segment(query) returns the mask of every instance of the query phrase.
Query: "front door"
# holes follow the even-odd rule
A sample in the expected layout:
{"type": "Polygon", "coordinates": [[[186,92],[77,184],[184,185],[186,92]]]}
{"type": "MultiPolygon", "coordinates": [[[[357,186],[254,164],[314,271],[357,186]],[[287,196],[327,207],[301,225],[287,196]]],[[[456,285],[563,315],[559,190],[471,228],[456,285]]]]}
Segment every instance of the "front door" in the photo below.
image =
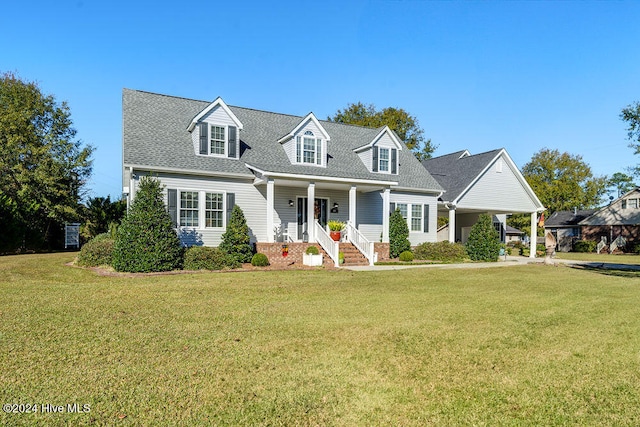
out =
{"type": "MultiPolygon", "coordinates": [[[[307,216],[308,198],[297,198],[297,235],[299,240],[305,240],[305,235],[308,240],[308,230],[309,222],[307,216]]],[[[313,221],[318,220],[321,225],[325,227],[327,223],[328,211],[328,199],[315,198],[314,203],[314,216],[313,221]]]]}

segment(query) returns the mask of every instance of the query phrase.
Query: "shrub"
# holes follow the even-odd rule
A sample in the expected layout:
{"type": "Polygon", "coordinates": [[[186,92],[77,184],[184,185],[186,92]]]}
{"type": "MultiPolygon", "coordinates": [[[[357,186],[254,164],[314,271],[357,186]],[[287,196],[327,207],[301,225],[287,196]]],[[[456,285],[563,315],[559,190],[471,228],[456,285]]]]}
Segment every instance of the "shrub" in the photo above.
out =
{"type": "Polygon", "coordinates": [[[633,248],[633,253],[638,254],[640,254],[640,244],[636,244],[633,248]]]}
{"type": "Polygon", "coordinates": [[[448,241],[434,243],[426,242],[419,245],[414,249],[414,255],[416,259],[449,262],[462,262],[467,256],[465,246],[459,243],[451,243],[448,241]]]}
{"type": "Polygon", "coordinates": [[[116,233],[113,257],[113,266],[117,271],[136,272],[152,272],[167,271],[180,268],[183,256],[183,252],[180,242],[174,229],[171,218],[164,205],[160,183],[156,178],[142,177],[134,200],[116,233]]]}
{"type": "Polygon", "coordinates": [[[265,254],[261,253],[256,253],[251,259],[251,264],[254,266],[258,266],[262,267],[267,266],[269,265],[269,261],[267,256],[265,254]]]}
{"type": "Polygon", "coordinates": [[[226,231],[222,236],[222,241],[218,248],[234,257],[238,262],[243,263],[248,262],[252,260],[253,248],[250,241],[249,229],[242,209],[236,204],[232,210],[230,218],[228,222],[226,231]]]}
{"type": "Polygon", "coordinates": [[[305,253],[308,255],[317,255],[320,253],[317,247],[315,246],[309,246],[308,248],[307,246],[305,253]]]}
{"type": "Polygon", "coordinates": [[[414,254],[410,251],[403,251],[399,256],[399,260],[405,262],[412,262],[414,259],[414,254]]]}
{"type": "Polygon", "coordinates": [[[191,270],[198,270],[202,269],[211,270],[220,270],[226,268],[237,268],[241,266],[234,258],[218,248],[199,246],[193,246],[185,250],[184,259],[184,269],[191,270]]]}
{"type": "Polygon", "coordinates": [[[408,239],[409,231],[406,220],[402,217],[401,210],[397,209],[390,215],[389,226],[389,240],[390,248],[389,250],[391,258],[397,258],[402,252],[412,249],[408,239]]]}
{"type": "Polygon", "coordinates": [[[498,232],[493,225],[492,217],[487,214],[481,214],[477,222],[472,226],[466,246],[467,253],[471,260],[476,261],[496,262],[498,259],[501,245],[498,232]]]}
{"type": "Polygon", "coordinates": [[[596,241],[588,240],[579,240],[574,243],[573,250],[575,252],[595,252],[597,247],[597,243],[596,241]]]}
{"type": "Polygon", "coordinates": [[[114,246],[114,239],[107,233],[103,233],[98,235],[83,246],[78,256],[77,263],[81,266],[93,267],[103,265],[111,265],[112,263],[114,246]]]}

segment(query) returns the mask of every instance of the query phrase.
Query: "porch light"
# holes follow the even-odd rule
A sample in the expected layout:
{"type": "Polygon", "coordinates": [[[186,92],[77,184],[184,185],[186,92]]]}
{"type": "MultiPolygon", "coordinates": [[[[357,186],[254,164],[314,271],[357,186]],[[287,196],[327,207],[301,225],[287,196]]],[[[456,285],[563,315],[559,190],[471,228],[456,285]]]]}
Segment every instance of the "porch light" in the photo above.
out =
{"type": "Polygon", "coordinates": [[[331,210],[331,213],[338,213],[339,204],[336,202],[334,202],[333,207],[331,210]]]}
{"type": "Polygon", "coordinates": [[[290,200],[288,201],[289,207],[293,207],[294,205],[294,201],[292,200],[290,200]]]}

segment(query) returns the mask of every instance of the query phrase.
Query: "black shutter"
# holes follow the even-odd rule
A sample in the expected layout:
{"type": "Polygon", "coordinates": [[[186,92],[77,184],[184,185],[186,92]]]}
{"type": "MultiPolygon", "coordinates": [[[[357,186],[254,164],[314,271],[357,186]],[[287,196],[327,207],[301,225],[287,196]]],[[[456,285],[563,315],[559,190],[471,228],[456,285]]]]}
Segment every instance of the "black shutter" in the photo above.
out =
{"type": "Polygon", "coordinates": [[[232,126],[229,126],[228,131],[229,140],[228,141],[228,157],[235,158],[236,158],[236,147],[237,143],[236,139],[236,127],[232,126]]]}
{"type": "Polygon", "coordinates": [[[397,174],[397,149],[391,149],[391,173],[393,174],[397,174]]]}
{"type": "Polygon", "coordinates": [[[301,138],[302,137],[298,136],[296,138],[296,162],[299,163],[301,162],[301,149],[302,151],[301,142],[301,138]]]}
{"type": "Polygon", "coordinates": [[[374,146],[373,148],[372,146],[372,155],[373,159],[372,160],[372,170],[373,172],[377,172],[378,170],[378,147],[374,146]]]}
{"type": "Polygon", "coordinates": [[[429,205],[423,205],[423,231],[426,233],[430,232],[429,231],[429,205]]]}
{"type": "Polygon", "coordinates": [[[200,141],[199,153],[205,155],[209,154],[208,151],[208,123],[200,123],[199,127],[200,137],[199,141],[200,141]]]}
{"type": "Polygon", "coordinates": [[[391,213],[395,212],[396,208],[396,203],[390,203],[390,210],[389,214],[393,214],[391,213]]]}
{"type": "Polygon", "coordinates": [[[227,203],[226,210],[227,216],[226,214],[227,225],[229,222],[231,217],[231,213],[235,204],[235,193],[227,193],[227,203]]]}
{"type": "Polygon", "coordinates": [[[167,189],[168,197],[168,212],[170,216],[172,221],[173,227],[177,227],[177,189],[167,189]]]}

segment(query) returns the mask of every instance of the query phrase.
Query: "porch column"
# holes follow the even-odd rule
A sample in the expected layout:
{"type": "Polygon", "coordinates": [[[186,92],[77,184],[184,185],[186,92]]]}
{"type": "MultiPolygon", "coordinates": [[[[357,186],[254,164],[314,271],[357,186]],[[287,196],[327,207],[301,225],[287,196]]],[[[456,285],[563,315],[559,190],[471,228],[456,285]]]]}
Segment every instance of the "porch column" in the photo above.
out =
{"type": "Polygon", "coordinates": [[[275,233],[274,228],[274,179],[268,177],[267,184],[267,210],[266,214],[267,228],[267,242],[272,243],[275,241],[274,236],[275,233]]]}
{"type": "Polygon", "coordinates": [[[308,186],[307,193],[308,202],[307,203],[307,228],[309,242],[315,242],[315,220],[314,216],[315,198],[315,182],[310,182],[308,186]]]}
{"type": "Polygon", "coordinates": [[[390,189],[386,188],[383,192],[383,202],[382,223],[383,229],[382,234],[383,234],[382,238],[382,242],[387,243],[389,242],[389,218],[390,212],[389,214],[390,208],[390,189]]]}
{"type": "Polygon", "coordinates": [[[531,258],[535,258],[536,256],[537,233],[537,212],[532,212],[531,215],[531,230],[530,249],[530,253],[529,257],[531,258]]]}
{"type": "Polygon", "coordinates": [[[353,225],[351,226],[356,227],[356,186],[351,186],[350,190],[349,191],[349,222],[353,225]]]}
{"type": "Polygon", "coordinates": [[[449,218],[448,235],[448,239],[450,243],[455,243],[455,237],[456,225],[455,214],[456,206],[454,205],[450,205],[449,208],[449,218]]]}

